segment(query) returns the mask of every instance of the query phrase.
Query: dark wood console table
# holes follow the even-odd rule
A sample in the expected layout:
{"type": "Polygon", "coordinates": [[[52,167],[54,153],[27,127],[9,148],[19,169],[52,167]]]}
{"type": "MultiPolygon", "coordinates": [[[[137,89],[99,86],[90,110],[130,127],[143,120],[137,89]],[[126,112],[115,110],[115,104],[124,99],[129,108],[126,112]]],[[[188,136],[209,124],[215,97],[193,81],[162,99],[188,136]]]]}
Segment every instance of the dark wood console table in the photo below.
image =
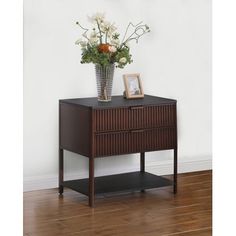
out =
{"type": "Polygon", "coordinates": [[[173,192],[177,193],[177,129],[176,106],[176,100],[146,95],[143,99],[128,100],[120,96],[113,96],[111,102],[105,103],[98,102],[96,98],[65,99],[59,101],[59,193],[63,194],[63,187],[67,187],[86,195],[89,197],[89,205],[94,207],[94,198],[96,194],[110,192],[133,190],[141,190],[166,186],[173,185],[173,192]],[[94,158],[116,155],[129,154],[131,153],[140,153],[140,171],[129,173],[98,177],[94,177],[94,158]],[[154,175],[145,171],[145,152],[174,149],[174,168],[173,181],[167,179],[160,176],[154,175]],[[64,169],[63,150],[67,150],[76,153],[80,154],[89,158],[89,178],[85,179],[64,181],[63,176],[64,169]]]}

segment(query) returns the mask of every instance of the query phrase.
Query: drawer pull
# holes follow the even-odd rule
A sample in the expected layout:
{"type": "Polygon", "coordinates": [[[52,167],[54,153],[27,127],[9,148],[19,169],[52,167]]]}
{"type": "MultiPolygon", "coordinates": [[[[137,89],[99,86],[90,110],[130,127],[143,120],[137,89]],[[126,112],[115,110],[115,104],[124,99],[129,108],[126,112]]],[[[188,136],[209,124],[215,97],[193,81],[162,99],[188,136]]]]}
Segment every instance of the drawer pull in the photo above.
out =
{"type": "Polygon", "coordinates": [[[145,108],[142,106],[134,106],[129,108],[132,110],[136,110],[145,108]]]}
{"type": "Polygon", "coordinates": [[[134,133],[140,133],[145,131],[143,129],[139,129],[137,130],[132,130],[129,132],[134,133]]]}

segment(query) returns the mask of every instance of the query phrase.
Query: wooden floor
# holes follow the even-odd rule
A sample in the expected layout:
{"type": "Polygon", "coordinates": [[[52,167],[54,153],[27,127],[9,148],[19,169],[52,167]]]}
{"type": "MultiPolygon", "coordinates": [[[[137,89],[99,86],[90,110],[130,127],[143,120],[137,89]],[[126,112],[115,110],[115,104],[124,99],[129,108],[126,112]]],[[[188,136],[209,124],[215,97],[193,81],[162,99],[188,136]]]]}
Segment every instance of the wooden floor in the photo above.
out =
{"type": "Polygon", "coordinates": [[[28,192],[24,193],[24,236],[86,236],[90,236],[94,235],[99,236],[111,236],[116,235],[127,236],[146,235],[165,236],[169,235],[180,236],[207,236],[212,234],[212,175],[211,171],[206,171],[202,172],[195,172],[184,174],[180,174],[178,181],[179,186],[177,195],[173,196],[171,187],[167,187],[160,189],[149,190],[144,193],[139,192],[116,195],[111,195],[101,196],[96,199],[94,209],[89,208],[87,204],[87,197],[68,189],[65,189],[64,197],[58,197],[57,189],[44,190],[28,192]]]}

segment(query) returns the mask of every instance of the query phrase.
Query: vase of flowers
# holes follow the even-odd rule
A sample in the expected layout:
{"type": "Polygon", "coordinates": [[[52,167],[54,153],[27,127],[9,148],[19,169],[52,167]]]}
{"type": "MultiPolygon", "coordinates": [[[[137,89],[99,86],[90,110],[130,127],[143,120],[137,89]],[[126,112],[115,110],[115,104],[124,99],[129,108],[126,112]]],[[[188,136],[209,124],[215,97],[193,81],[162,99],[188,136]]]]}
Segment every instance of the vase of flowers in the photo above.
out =
{"type": "Polygon", "coordinates": [[[75,23],[83,30],[82,36],[83,38],[77,40],[75,43],[80,46],[82,51],[81,58],[81,63],[91,63],[95,64],[96,77],[97,85],[98,96],[98,100],[104,102],[111,101],[112,87],[114,73],[115,67],[122,68],[129,64],[133,61],[130,52],[129,42],[134,40],[138,43],[139,38],[150,31],[149,27],[141,22],[135,25],[130,22],[126,28],[124,35],[121,41],[120,35],[117,31],[115,24],[110,22],[105,19],[105,14],[97,13],[92,16],[88,18],[92,25],[92,29],[90,30],[84,27],[78,22],[75,23]]]}

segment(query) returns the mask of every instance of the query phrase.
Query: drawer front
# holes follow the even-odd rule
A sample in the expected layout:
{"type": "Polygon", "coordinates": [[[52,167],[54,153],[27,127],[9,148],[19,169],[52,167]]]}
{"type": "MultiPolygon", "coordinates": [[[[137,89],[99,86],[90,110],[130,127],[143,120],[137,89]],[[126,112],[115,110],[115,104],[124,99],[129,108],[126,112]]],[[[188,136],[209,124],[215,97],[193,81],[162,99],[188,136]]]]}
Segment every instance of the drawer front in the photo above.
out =
{"type": "Polygon", "coordinates": [[[95,134],[95,156],[97,157],[102,156],[117,155],[129,153],[135,153],[147,151],[161,150],[170,149],[176,147],[176,129],[173,127],[169,127],[167,128],[161,128],[146,130],[137,130],[120,132],[102,133],[95,134]]]}
{"type": "Polygon", "coordinates": [[[151,106],[142,106],[122,108],[106,109],[94,110],[94,118],[95,130],[96,132],[105,131],[113,131],[133,129],[151,128],[156,127],[171,126],[175,126],[176,116],[176,107],[174,103],[173,105],[151,106]]]}

